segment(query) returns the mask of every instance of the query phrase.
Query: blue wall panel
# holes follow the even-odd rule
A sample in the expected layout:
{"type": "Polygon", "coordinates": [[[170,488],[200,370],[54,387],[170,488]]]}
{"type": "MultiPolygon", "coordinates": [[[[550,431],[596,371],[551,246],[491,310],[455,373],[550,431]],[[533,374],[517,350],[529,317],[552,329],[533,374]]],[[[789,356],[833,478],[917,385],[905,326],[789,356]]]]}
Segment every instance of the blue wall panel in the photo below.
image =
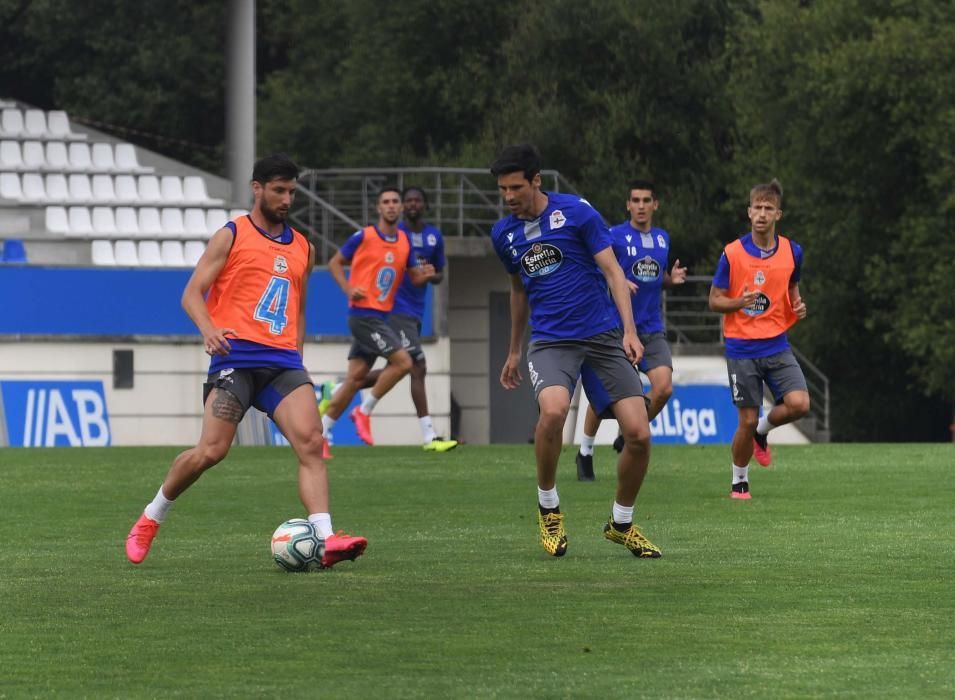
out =
{"type": "MultiPolygon", "coordinates": [[[[192,270],[75,268],[15,267],[0,266],[0,297],[5,303],[4,313],[0,314],[0,334],[105,336],[144,335],[198,335],[198,331],[180,306],[180,296],[192,270]]],[[[345,297],[327,270],[315,270],[310,278],[306,311],[306,330],[309,335],[350,336],[347,324],[345,297]]],[[[431,294],[429,289],[423,335],[431,335],[431,294]]]]}

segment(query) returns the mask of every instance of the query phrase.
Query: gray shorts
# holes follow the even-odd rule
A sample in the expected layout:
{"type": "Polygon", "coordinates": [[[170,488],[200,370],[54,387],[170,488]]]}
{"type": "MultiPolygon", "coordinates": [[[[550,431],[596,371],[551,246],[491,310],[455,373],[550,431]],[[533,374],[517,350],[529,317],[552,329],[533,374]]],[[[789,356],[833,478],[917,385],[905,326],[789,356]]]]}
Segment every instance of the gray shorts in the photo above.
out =
{"type": "Polygon", "coordinates": [[[353,343],[350,348],[348,355],[349,360],[356,358],[362,359],[371,367],[379,356],[387,358],[402,348],[402,344],[397,332],[382,318],[369,315],[348,315],[348,322],[349,328],[353,336],[353,343]]]}
{"type": "Polygon", "coordinates": [[[208,375],[207,381],[203,386],[203,405],[214,388],[227,391],[241,403],[243,416],[253,406],[264,412],[271,418],[275,409],[284,397],[303,384],[313,385],[311,379],[306,370],[279,368],[237,368],[224,369],[208,375]]]}
{"type": "Polygon", "coordinates": [[[583,340],[533,341],[528,345],[528,371],[536,396],[547,386],[564,386],[572,397],[579,376],[589,401],[598,415],[608,416],[614,403],[625,398],[643,395],[642,382],[626,355],[621,344],[622,332],[618,329],[614,329],[583,340]]]}
{"type": "Polygon", "coordinates": [[[651,370],[663,366],[668,367],[672,369],[672,356],[670,347],[666,339],[666,334],[662,332],[655,332],[644,335],[640,335],[639,338],[644,347],[644,354],[637,367],[641,372],[646,373],[651,370]]]}
{"type": "Polygon", "coordinates": [[[803,373],[791,350],[788,349],[780,353],[762,358],[747,358],[737,359],[727,358],[727,368],[733,402],[738,407],[759,407],[762,403],[764,383],[770,389],[776,404],[782,403],[784,395],[794,391],[808,391],[807,384],[803,373]]]}
{"type": "Polygon", "coordinates": [[[420,363],[425,361],[425,355],[420,337],[421,321],[413,315],[393,314],[388,316],[387,322],[398,335],[400,340],[400,346],[410,354],[414,362],[420,363]]]}

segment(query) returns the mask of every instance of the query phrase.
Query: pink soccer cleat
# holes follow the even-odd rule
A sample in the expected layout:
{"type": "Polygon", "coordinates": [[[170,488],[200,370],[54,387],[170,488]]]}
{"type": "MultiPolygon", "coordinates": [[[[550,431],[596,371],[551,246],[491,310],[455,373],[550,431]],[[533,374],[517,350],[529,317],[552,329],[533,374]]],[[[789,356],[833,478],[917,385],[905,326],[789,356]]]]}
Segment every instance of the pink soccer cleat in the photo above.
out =
{"type": "Polygon", "coordinates": [[[330,445],[328,439],[323,439],[322,454],[322,459],[326,460],[334,458],[330,451],[330,445]]]}
{"type": "Polygon", "coordinates": [[[152,543],[161,524],[147,517],[144,512],[133,526],[127,537],[126,544],[126,551],[128,559],[135,564],[141,563],[148,554],[152,543]]]}
{"type": "Polygon", "coordinates": [[[766,435],[761,435],[755,432],[754,437],[754,457],[759,465],[765,467],[769,467],[771,463],[771,452],[766,435]]]}
{"type": "Polygon", "coordinates": [[[369,445],[374,445],[370,424],[370,416],[362,412],[360,406],[356,406],[349,415],[355,424],[357,434],[362,441],[369,445]]]}
{"type": "Polygon", "coordinates": [[[353,560],[362,554],[367,546],[367,539],[363,537],[352,537],[340,531],[325,538],[325,550],[322,559],[322,567],[329,568],[342,561],[353,560]]]}
{"type": "Polygon", "coordinates": [[[730,496],[732,499],[747,500],[751,499],[748,483],[744,481],[732,485],[730,496]]]}

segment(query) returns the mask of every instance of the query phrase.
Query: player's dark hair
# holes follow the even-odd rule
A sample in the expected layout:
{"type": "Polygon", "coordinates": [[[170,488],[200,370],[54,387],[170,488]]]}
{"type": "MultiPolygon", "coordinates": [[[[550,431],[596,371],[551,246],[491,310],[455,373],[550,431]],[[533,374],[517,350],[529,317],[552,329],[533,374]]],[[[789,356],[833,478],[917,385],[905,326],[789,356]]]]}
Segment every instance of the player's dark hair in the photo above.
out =
{"type": "Polygon", "coordinates": [[[783,193],[783,189],[781,183],[774,177],[771,182],[763,184],[758,184],[753,187],[750,192],[750,202],[770,200],[774,200],[777,207],[781,208],[783,193]]]}
{"type": "Polygon", "coordinates": [[[638,179],[629,181],[627,196],[628,200],[633,190],[645,190],[650,191],[653,199],[656,200],[657,196],[654,183],[648,180],[638,179]]]}
{"type": "Polygon", "coordinates": [[[490,168],[490,172],[495,177],[516,172],[523,172],[525,179],[529,182],[541,172],[541,157],[535,147],[529,144],[507,146],[500,153],[490,168]]]}
{"type": "Polygon", "coordinates": [[[418,192],[421,196],[426,206],[429,204],[428,198],[426,192],[419,186],[412,185],[404,188],[401,194],[402,202],[405,198],[410,192],[418,192]]]}
{"type": "Polygon", "coordinates": [[[378,193],[376,198],[376,202],[380,202],[383,195],[389,192],[393,192],[397,194],[399,198],[402,198],[402,194],[401,190],[396,187],[392,186],[387,186],[380,189],[378,193]]]}
{"type": "Polygon", "coordinates": [[[275,179],[288,180],[297,180],[299,173],[299,167],[285,154],[278,153],[270,155],[259,160],[254,163],[252,175],[252,180],[261,184],[265,184],[275,179]]]}

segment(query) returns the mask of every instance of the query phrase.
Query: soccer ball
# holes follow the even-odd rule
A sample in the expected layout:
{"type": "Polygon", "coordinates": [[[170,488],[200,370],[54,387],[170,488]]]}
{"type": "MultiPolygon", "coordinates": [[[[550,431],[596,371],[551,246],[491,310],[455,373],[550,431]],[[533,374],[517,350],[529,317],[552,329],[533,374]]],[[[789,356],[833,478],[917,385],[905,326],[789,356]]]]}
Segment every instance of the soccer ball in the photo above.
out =
{"type": "Polygon", "coordinates": [[[304,519],[295,518],[282,523],[274,532],[271,539],[271,552],[277,565],[284,570],[292,572],[302,572],[318,570],[324,568],[322,563],[325,547],[325,541],[317,532],[312,524],[304,519]]]}

